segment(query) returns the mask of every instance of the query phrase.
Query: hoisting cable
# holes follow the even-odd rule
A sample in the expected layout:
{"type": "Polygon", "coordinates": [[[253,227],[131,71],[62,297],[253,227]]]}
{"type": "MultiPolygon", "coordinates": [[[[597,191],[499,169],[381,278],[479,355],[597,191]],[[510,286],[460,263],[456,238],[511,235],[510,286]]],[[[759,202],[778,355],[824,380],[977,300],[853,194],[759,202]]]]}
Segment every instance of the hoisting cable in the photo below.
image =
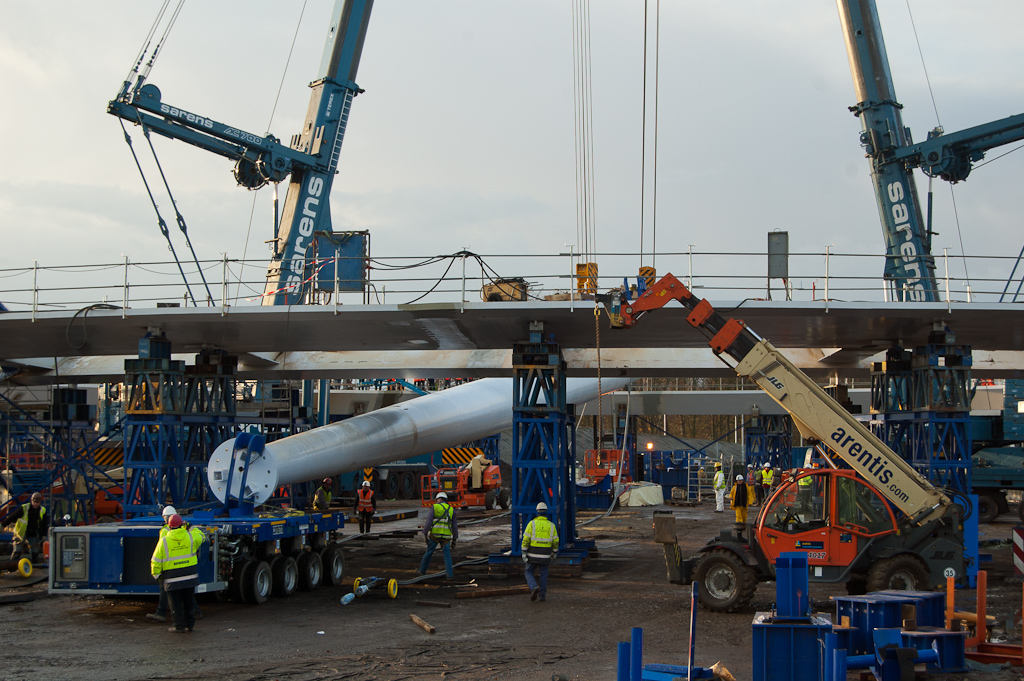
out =
{"type": "Polygon", "coordinates": [[[207,294],[207,302],[208,306],[213,306],[213,297],[201,265],[198,260],[196,253],[191,243],[184,218],[178,209],[176,202],[174,198],[152,142],[148,126],[139,122],[142,125],[143,133],[147,141],[165,188],[170,199],[176,215],[176,222],[185,239],[193,258],[207,294]]]}
{"type": "MultiPolygon", "coordinates": [[[[291,60],[304,13],[308,0],[304,0],[296,26],[292,41],[283,71],[282,76],[266,129],[267,135],[269,135],[276,112],[277,107],[291,60]]],[[[255,210],[259,188],[253,194],[252,204],[245,242],[243,248],[242,267],[244,271],[255,210]]],[[[277,223],[277,183],[274,183],[274,197],[275,227],[277,223]]],[[[243,283],[244,276],[240,276],[236,288],[236,298],[238,297],[243,283]]],[[[278,239],[278,234],[274,233],[274,239],[278,239]]]]}
{"type": "Polygon", "coordinates": [[[174,11],[149,60],[143,68],[136,83],[135,90],[139,90],[148,77],[164,44],[168,38],[171,31],[183,7],[184,0],[180,0],[174,11]]]}
{"type": "Polygon", "coordinates": [[[658,110],[660,83],[659,76],[660,54],[660,0],[657,0],[655,21],[656,25],[655,46],[655,77],[654,113],[653,186],[652,219],[651,229],[652,233],[651,255],[652,259],[651,264],[652,268],[656,268],[656,259],[657,194],[658,164],[658,110]]]}
{"type": "Polygon", "coordinates": [[[157,217],[158,221],[158,226],[166,241],[180,272],[187,291],[188,298],[192,300],[193,306],[197,306],[188,281],[171,241],[167,225],[160,212],[147,181],[145,175],[133,146],[132,141],[124,126],[123,121],[119,121],[124,134],[125,140],[129,147],[157,217]]]}
{"type": "MultiPolygon", "coordinates": [[[[905,0],[920,59],[936,118],[936,124],[940,132],[942,128],[941,121],[930,80],[913,16],[909,0],[905,0]]],[[[970,299],[970,278],[963,243],[962,232],[957,209],[953,184],[949,183],[953,207],[953,213],[961,249],[961,256],[965,270],[964,274],[968,288],[968,295],[970,299]]],[[[929,178],[929,207],[931,203],[931,178],[929,178]]],[[[931,223],[931,209],[927,217],[929,230],[931,223]]]]}
{"type": "Polygon", "coordinates": [[[156,18],[153,23],[134,62],[133,66],[130,70],[124,81],[121,89],[118,95],[115,99],[120,100],[126,95],[132,83],[138,75],[140,67],[151,44],[156,31],[171,0],[164,0],[156,18]]]}
{"type": "Polygon", "coordinates": [[[643,55],[642,78],[642,110],[641,133],[641,189],[640,212],[639,265],[642,269],[644,263],[644,227],[645,209],[646,151],[646,123],[647,73],[648,51],[647,43],[648,31],[648,14],[649,0],[645,0],[644,6],[643,55]]]}
{"type": "Polygon", "coordinates": [[[600,326],[601,306],[595,301],[594,313],[595,323],[595,329],[597,370],[598,414],[598,441],[595,446],[596,454],[596,462],[599,467],[601,464],[601,456],[603,449],[603,399],[601,379],[601,356],[600,333],[600,326]]]}

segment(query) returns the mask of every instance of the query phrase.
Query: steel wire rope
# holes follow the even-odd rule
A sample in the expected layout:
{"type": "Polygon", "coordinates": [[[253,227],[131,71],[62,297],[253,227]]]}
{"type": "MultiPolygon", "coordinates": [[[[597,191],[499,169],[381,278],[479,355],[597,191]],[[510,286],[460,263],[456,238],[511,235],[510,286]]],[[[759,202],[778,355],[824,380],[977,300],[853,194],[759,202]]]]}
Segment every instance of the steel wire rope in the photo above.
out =
{"type": "MultiPolygon", "coordinates": [[[[266,129],[269,136],[281,94],[295,46],[308,0],[304,0],[297,22],[296,27],[281,78],[266,129]]],[[[248,247],[251,237],[251,232],[259,188],[254,192],[252,203],[245,241],[244,241],[242,261],[246,260],[248,247]]],[[[235,300],[239,298],[240,289],[244,283],[240,278],[236,286],[235,300]]],[[[246,283],[246,288],[254,293],[259,292],[246,283]]],[[[277,182],[274,188],[276,199],[277,182]]],[[[275,224],[278,218],[275,214],[275,224]]],[[[275,213],[277,209],[275,200],[275,213]]],[[[274,234],[275,239],[279,236],[274,234]]]]}
{"type": "MultiPolygon", "coordinates": [[[[152,142],[148,126],[143,125],[143,133],[149,146],[169,199],[170,199],[176,215],[175,216],[176,223],[184,237],[187,245],[191,253],[207,294],[207,305],[213,305],[213,297],[204,273],[201,267],[187,231],[187,226],[184,218],[177,206],[168,182],[152,142]]],[[[193,298],[194,307],[196,306],[193,298]]]]}
{"type": "MultiPolygon", "coordinates": [[[[929,94],[932,102],[938,128],[942,128],[941,120],[927,68],[923,52],[910,5],[910,0],[905,0],[907,9],[926,82],[929,94]]],[[[964,275],[967,282],[969,297],[970,295],[970,277],[963,242],[962,231],[960,223],[953,184],[949,184],[953,206],[953,213],[961,250],[961,258],[964,268],[964,275]]],[[[929,175],[929,192],[930,194],[933,178],[929,175]]]]}
{"type": "Polygon", "coordinates": [[[659,129],[658,122],[660,83],[659,75],[660,57],[660,0],[657,0],[655,23],[656,30],[655,41],[655,75],[654,112],[653,175],[652,220],[651,224],[652,240],[651,248],[652,268],[656,269],[657,201],[658,157],[658,133],[659,129]]]}
{"type": "Polygon", "coordinates": [[[165,239],[178,267],[187,291],[188,297],[192,299],[193,306],[197,306],[186,276],[182,267],[170,238],[167,225],[160,212],[136,153],[135,153],[131,138],[124,126],[123,121],[119,120],[126,142],[129,147],[144,184],[147,194],[156,213],[158,221],[158,226],[165,239]]]}
{"type": "Polygon", "coordinates": [[[143,41],[143,45],[134,61],[133,66],[129,71],[125,78],[122,88],[122,95],[126,92],[133,79],[133,74],[137,76],[140,67],[151,44],[154,35],[171,0],[164,0],[164,1],[146,37],[143,41]]]}

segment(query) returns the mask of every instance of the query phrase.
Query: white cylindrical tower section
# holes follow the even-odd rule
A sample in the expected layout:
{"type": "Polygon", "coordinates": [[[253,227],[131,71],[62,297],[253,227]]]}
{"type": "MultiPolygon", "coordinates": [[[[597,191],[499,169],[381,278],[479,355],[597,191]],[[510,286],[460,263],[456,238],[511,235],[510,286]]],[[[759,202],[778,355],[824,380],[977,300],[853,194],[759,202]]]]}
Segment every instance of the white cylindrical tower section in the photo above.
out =
{"type": "MultiPolygon", "coordinates": [[[[262,452],[252,452],[246,477],[244,498],[257,504],[265,502],[278,486],[315,480],[420,455],[492,435],[512,425],[513,379],[492,378],[475,381],[371,412],[266,444],[262,452]]],[[[230,471],[232,496],[238,496],[242,481],[244,449],[235,453],[235,439],[222,443],[211,456],[207,472],[210,489],[221,502],[225,501],[230,471]]],[[[580,404],[598,397],[597,379],[567,379],[566,402],[580,404]]],[[[604,393],[617,390],[627,385],[628,379],[605,379],[601,386],[604,393]]]]}

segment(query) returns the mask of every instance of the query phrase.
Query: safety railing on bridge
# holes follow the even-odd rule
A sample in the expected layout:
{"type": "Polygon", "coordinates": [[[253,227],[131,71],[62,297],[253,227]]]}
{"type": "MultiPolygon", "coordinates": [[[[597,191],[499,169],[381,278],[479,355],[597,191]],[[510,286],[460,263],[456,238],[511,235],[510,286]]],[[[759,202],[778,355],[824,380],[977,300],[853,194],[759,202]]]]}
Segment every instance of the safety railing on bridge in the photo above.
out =
{"type": "MultiPolygon", "coordinates": [[[[365,257],[365,280],[354,287],[320,276],[308,297],[310,303],[333,306],[357,304],[465,303],[486,301],[562,300],[575,302],[592,298],[593,285],[600,291],[637,284],[638,254],[599,254],[585,258],[600,264],[595,272],[575,253],[502,255],[459,253],[426,257],[365,257]]],[[[13,312],[64,310],[205,306],[222,308],[225,315],[231,307],[260,305],[264,296],[266,263],[225,257],[184,267],[185,277],[196,291],[201,268],[215,298],[192,301],[176,262],[124,260],[97,264],[53,264],[36,261],[29,267],[0,270],[0,303],[13,312]]],[[[704,252],[694,251],[657,255],[657,276],[670,271],[699,294],[721,302],[748,299],[863,302],[888,300],[892,295],[892,283],[881,279],[885,256],[826,252],[789,253],[788,280],[767,279],[767,252],[704,252]]],[[[1014,302],[1016,285],[1007,283],[1017,259],[1011,256],[944,256],[937,257],[938,299],[943,302],[1014,302]],[[968,279],[963,271],[978,273],[968,279]]],[[[341,270],[333,258],[311,262],[310,277],[341,270]]]]}

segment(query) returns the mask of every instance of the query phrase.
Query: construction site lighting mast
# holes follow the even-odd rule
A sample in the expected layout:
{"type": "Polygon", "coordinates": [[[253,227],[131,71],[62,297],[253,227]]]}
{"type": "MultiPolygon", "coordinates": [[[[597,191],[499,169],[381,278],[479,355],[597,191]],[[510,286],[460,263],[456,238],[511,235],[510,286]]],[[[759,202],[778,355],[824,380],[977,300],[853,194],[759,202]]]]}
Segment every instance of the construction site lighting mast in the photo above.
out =
{"type": "Polygon", "coordinates": [[[108,104],[108,112],[166,137],[180,140],[236,161],[234,176],[240,186],[255,190],[270,182],[280,182],[290,177],[283,213],[274,241],[273,256],[268,271],[262,305],[299,304],[309,289],[314,269],[308,258],[316,232],[331,231],[329,199],[353,97],[362,91],[355,81],[373,0],[336,0],[318,75],[310,85],[312,92],[303,129],[286,147],[272,135],[256,135],[162,102],[159,88],[145,82],[147,69],[125,82],[117,98],[108,104]]]}
{"type": "Polygon", "coordinates": [[[974,162],[981,160],[988,149],[1024,139],[1024,113],[946,135],[940,126],[929,132],[926,141],[916,144],[912,141],[910,130],[902,124],[901,105],[897,102],[877,11],[875,0],[837,0],[838,7],[858,103],[849,109],[862,120],[861,141],[871,165],[871,174],[886,245],[885,277],[894,301],[931,302],[938,300],[938,289],[935,277],[931,226],[923,219],[912,170],[919,167],[926,175],[955,183],[966,179],[974,162]]]}

